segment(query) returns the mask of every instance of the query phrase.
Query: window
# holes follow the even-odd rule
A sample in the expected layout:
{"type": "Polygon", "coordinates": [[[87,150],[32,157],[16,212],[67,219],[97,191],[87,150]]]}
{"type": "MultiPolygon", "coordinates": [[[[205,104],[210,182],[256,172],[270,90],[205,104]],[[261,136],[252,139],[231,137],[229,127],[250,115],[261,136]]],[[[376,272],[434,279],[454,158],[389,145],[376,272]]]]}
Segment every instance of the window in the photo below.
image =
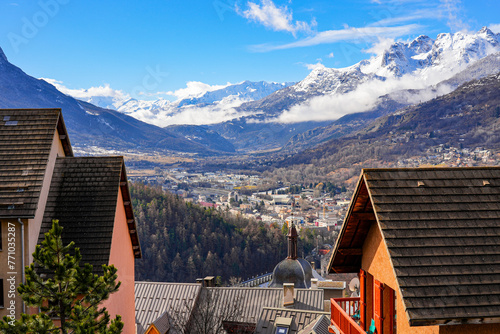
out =
{"type": "Polygon", "coordinates": [[[288,327],[284,327],[278,326],[276,330],[276,334],[287,334],[289,330],[289,328],[288,327]]]}

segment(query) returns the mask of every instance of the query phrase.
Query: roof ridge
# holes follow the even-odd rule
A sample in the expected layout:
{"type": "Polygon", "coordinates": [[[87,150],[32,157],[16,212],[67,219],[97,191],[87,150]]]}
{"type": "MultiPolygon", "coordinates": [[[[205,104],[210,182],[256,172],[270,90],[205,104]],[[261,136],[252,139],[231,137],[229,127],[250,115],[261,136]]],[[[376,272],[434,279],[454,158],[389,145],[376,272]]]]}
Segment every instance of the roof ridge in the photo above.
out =
{"type": "Polygon", "coordinates": [[[272,310],[288,311],[292,312],[311,313],[330,315],[330,312],[321,311],[309,310],[300,309],[288,308],[284,308],[270,307],[264,306],[263,309],[272,310]]]}
{"type": "Polygon", "coordinates": [[[362,172],[374,171],[378,171],[380,172],[385,171],[389,172],[406,171],[424,171],[447,170],[476,170],[480,169],[495,170],[500,169],[500,166],[481,166],[459,167],[437,166],[433,167],[414,167],[392,168],[362,168],[362,172]]]}

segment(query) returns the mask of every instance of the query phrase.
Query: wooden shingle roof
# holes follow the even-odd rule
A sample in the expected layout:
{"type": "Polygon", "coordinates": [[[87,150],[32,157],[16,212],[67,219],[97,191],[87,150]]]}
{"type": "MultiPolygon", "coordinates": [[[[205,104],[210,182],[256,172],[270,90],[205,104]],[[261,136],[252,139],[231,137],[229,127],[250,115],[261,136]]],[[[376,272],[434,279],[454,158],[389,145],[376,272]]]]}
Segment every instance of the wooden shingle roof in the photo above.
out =
{"type": "Polygon", "coordinates": [[[378,224],[387,248],[411,325],[495,322],[500,322],[500,167],[474,167],[467,168],[364,169],[362,173],[357,189],[331,259],[330,269],[337,272],[358,271],[361,264],[361,250],[368,231],[372,223],[378,224]]]}
{"type": "Polygon", "coordinates": [[[7,218],[33,218],[37,209],[41,189],[54,136],[57,130],[67,156],[73,155],[60,109],[0,109],[0,217],[7,218]]]}
{"type": "Polygon", "coordinates": [[[140,247],[138,241],[133,214],[130,207],[127,214],[127,206],[131,206],[126,180],[123,157],[61,157],[56,160],[53,176],[39,237],[39,243],[43,240],[45,234],[51,227],[53,219],[58,219],[63,229],[63,240],[65,244],[74,241],[76,247],[79,247],[82,255],[82,263],[88,263],[94,266],[94,272],[98,273],[102,272],[101,264],[108,264],[119,191],[120,187],[122,191],[122,196],[129,225],[129,229],[135,257],[140,257],[140,247]]]}

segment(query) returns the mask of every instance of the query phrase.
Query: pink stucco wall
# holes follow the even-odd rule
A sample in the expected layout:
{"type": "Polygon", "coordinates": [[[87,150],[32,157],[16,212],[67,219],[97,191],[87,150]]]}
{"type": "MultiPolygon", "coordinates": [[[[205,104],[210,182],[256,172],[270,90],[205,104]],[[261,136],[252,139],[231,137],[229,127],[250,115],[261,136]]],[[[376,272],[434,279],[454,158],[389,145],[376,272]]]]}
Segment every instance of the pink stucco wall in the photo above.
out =
{"type": "Polygon", "coordinates": [[[121,283],[119,291],[111,295],[109,299],[102,304],[108,309],[112,319],[118,314],[121,315],[124,326],[123,334],[136,334],[135,321],[135,310],[134,287],[135,276],[134,275],[134,256],[123,202],[121,190],[120,189],[118,197],[110,255],[109,264],[113,264],[117,269],[118,279],[121,283]]]}
{"type": "Polygon", "coordinates": [[[25,239],[26,248],[25,252],[26,266],[34,260],[32,256],[38,241],[39,234],[49,192],[55,164],[57,157],[61,157],[65,156],[64,150],[57,130],[56,129],[54,136],[49,157],[41,190],[36,213],[34,219],[30,219],[25,229],[26,230],[25,239]]]}

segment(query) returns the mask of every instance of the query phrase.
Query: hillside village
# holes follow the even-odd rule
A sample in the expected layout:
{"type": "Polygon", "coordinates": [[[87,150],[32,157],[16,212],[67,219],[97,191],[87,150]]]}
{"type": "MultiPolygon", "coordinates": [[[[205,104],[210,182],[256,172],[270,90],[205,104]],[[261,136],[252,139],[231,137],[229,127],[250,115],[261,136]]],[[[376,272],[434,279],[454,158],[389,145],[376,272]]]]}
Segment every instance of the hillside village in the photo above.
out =
{"type": "Polygon", "coordinates": [[[163,171],[156,169],[157,174],[152,176],[130,176],[131,181],[142,182],[151,185],[160,185],[162,189],[176,194],[188,202],[196,203],[202,206],[215,208],[248,218],[262,221],[268,224],[276,223],[281,226],[286,222],[290,222],[292,218],[300,223],[299,227],[318,228],[334,231],[339,231],[353,192],[349,192],[337,186],[333,192],[325,192],[323,182],[308,188],[289,186],[284,186],[264,191],[256,190],[267,185],[269,181],[257,175],[233,174],[224,171],[200,173],[191,173],[182,168],[174,168],[163,171]]]}

